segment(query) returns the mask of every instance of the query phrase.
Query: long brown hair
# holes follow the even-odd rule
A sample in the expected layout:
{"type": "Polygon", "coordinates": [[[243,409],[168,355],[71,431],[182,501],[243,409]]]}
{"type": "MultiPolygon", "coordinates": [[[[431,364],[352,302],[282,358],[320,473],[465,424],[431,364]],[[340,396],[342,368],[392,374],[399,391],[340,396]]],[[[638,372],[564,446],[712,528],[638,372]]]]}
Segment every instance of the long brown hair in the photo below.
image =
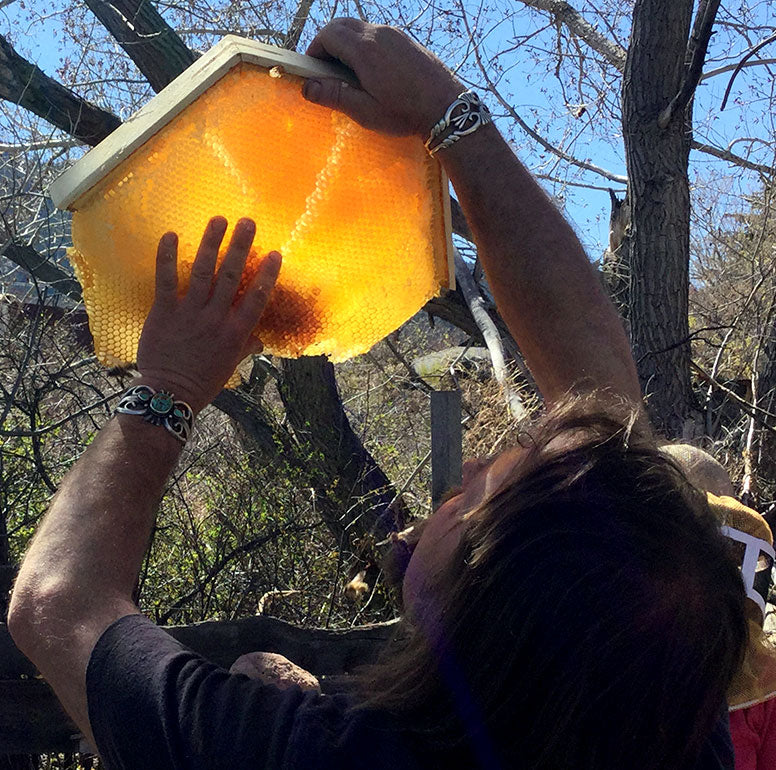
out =
{"type": "Polygon", "coordinates": [[[555,410],[538,430],[514,476],[478,508],[469,512],[462,542],[444,573],[442,590],[403,627],[379,663],[363,671],[359,680],[361,707],[389,712],[431,757],[446,756],[445,767],[581,769],[590,768],[680,768],[691,763],[723,707],[726,688],[740,662],[747,634],[741,581],[703,496],[688,483],[677,466],[660,452],[644,428],[634,429],[632,415],[594,414],[579,404],[555,410]]]}

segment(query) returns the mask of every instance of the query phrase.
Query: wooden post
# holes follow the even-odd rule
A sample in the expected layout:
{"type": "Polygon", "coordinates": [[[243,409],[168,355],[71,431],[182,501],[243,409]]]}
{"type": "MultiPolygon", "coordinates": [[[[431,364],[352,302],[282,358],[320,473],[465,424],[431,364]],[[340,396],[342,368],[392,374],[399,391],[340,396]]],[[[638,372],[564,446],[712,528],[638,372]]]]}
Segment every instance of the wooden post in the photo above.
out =
{"type": "Polygon", "coordinates": [[[461,484],[462,478],[462,438],[461,415],[461,398],[460,391],[431,391],[431,455],[432,477],[432,504],[434,509],[438,506],[442,497],[446,491],[461,484]]]}

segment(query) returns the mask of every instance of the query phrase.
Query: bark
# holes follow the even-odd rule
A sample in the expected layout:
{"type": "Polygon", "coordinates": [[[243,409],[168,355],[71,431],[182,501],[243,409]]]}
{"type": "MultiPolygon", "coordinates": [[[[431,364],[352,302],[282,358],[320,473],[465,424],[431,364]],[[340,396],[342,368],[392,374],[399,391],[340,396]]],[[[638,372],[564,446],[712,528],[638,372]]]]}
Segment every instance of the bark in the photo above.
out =
{"type": "Polygon", "coordinates": [[[632,211],[629,260],[630,284],[630,320],[633,350],[648,409],[657,428],[669,437],[681,436],[693,402],[690,378],[690,352],[688,318],[690,205],[688,175],[692,102],[663,129],[658,124],[658,117],[680,91],[685,78],[687,45],[693,6],[692,0],[638,0],[635,6],[632,33],[623,80],[623,127],[632,211]]]}
{"type": "Polygon", "coordinates": [[[300,0],[293,20],[284,41],[283,46],[290,50],[296,50],[303,31],[309,17],[310,11],[313,4],[313,0],[300,0]]]}
{"type": "Polygon", "coordinates": [[[701,0],[699,4],[691,40],[688,48],[687,65],[684,79],[678,93],[660,116],[658,122],[661,128],[665,128],[673,119],[676,114],[686,109],[693,97],[702,75],[702,71],[721,0],[701,0]]]}
{"type": "Polygon", "coordinates": [[[610,219],[608,248],[603,257],[601,268],[601,277],[607,292],[622,318],[627,332],[630,336],[629,316],[630,300],[631,207],[627,192],[625,198],[621,200],[617,197],[614,191],[610,189],[611,210],[610,219]]]}
{"type": "MultiPolygon", "coordinates": [[[[212,662],[227,668],[242,654],[259,651],[279,653],[320,678],[324,692],[336,688],[337,678],[350,673],[358,666],[374,661],[396,626],[393,622],[341,631],[298,628],[277,619],[266,617],[253,617],[235,621],[202,623],[165,629],[174,637],[212,662]]],[[[5,626],[0,623],[0,756],[10,753],[27,754],[78,750],[78,731],[65,714],[53,693],[43,680],[35,678],[35,669],[13,644],[5,626]]]]}
{"type": "Polygon", "coordinates": [[[372,542],[384,541],[391,532],[403,529],[405,525],[404,511],[388,479],[351,427],[343,408],[337,389],[333,365],[323,356],[283,360],[283,375],[280,390],[288,418],[306,457],[307,472],[321,504],[320,514],[339,542],[349,545],[366,537],[372,542]]]}
{"type": "Polygon", "coordinates": [[[117,41],[147,79],[154,91],[159,91],[197,59],[198,55],[189,49],[179,36],[163,19],[149,0],[85,0],[86,5],[117,41]]]}
{"type": "Polygon", "coordinates": [[[108,112],[82,99],[65,87],[46,75],[36,66],[19,55],[4,37],[0,35],[0,98],[16,103],[82,142],[94,146],[120,125],[120,120],[108,112]]]}

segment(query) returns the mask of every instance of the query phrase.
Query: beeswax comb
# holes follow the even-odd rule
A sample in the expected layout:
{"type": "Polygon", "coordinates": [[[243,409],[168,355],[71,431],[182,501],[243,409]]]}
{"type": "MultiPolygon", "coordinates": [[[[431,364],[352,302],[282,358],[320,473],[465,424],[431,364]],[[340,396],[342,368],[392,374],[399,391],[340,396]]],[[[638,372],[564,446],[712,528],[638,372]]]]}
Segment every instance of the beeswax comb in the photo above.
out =
{"type": "Polygon", "coordinates": [[[448,182],[438,163],[428,156],[420,139],[388,137],[362,128],[344,115],[306,101],[300,93],[304,77],[343,77],[343,71],[319,60],[229,35],[162,91],[143,108],[55,181],[50,190],[56,206],[73,211],[71,261],[81,285],[98,358],[107,365],[134,361],[142,325],[153,300],[155,250],[161,234],[171,229],[179,235],[179,284],[184,291],[202,231],[210,217],[220,213],[233,226],[241,216],[256,220],[257,234],[243,279],[246,284],[262,255],[273,249],[283,254],[283,265],[277,286],[256,330],[268,353],[288,357],[325,354],[336,363],[366,351],[418,311],[427,300],[453,284],[448,182]]]}

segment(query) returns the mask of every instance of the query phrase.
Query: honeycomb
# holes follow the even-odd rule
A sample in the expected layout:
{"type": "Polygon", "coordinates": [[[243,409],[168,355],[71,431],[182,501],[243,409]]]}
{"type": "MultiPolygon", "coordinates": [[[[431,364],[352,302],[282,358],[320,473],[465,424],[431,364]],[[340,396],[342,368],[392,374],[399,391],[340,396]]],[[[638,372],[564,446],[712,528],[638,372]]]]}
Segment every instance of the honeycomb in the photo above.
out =
{"type": "Polygon", "coordinates": [[[410,317],[448,283],[447,231],[445,221],[446,180],[419,140],[383,136],[362,128],[345,116],[302,99],[300,77],[272,77],[266,69],[241,62],[231,70],[78,199],[73,206],[71,262],[81,283],[98,357],[107,364],[134,361],[140,333],[153,299],[156,244],[167,229],[179,234],[179,280],[182,293],[186,289],[194,256],[206,222],[215,214],[225,215],[230,224],[224,244],[239,217],[254,218],[258,231],[243,278],[243,288],[257,268],[260,257],[274,249],[284,256],[279,281],[256,330],[268,353],[286,357],[327,354],[335,363],[364,352],[410,317]]]}

